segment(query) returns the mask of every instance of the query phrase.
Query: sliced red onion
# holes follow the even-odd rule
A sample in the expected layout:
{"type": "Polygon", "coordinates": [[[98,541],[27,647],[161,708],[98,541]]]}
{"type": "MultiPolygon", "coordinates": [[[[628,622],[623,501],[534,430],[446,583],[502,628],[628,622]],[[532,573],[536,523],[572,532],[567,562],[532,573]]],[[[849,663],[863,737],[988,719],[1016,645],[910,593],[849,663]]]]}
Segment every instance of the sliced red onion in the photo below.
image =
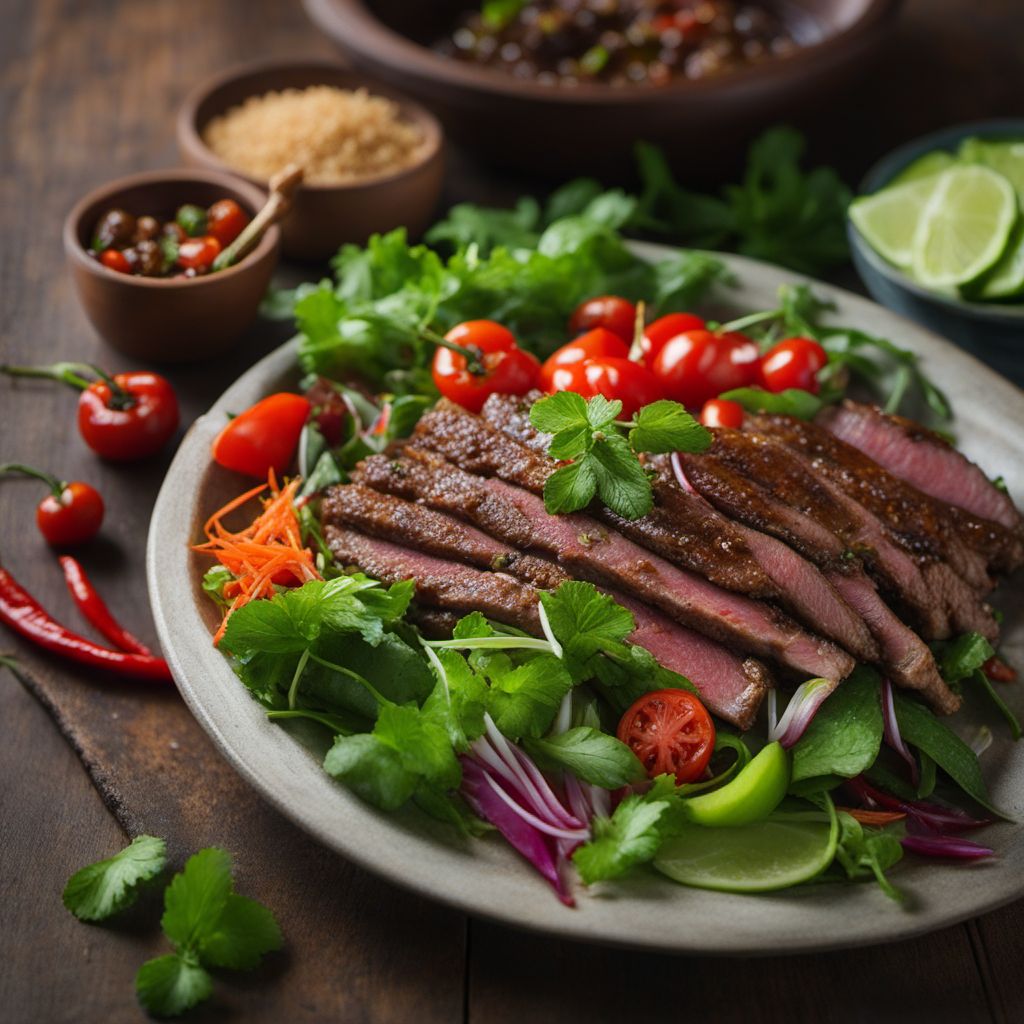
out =
{"type": "Polygon", "coordinates": [[[916,787],[919,780],[919,773],[917,761],[903,740],[899,728],[895,711],[892,685],[888,678],[883,678],[881,691],[883,716],[884,736],[886,742],[909,766],[912,784],[916,787]]]}
{"type": "Polygon", "coordinates": [[[902,839],[901,843],[904,849],[922,856],[966,860],[973,860],[993,856],[995,852],[991,849],[961,838],[934,834],[928,835],[912,834],[902,839]]]}
{"type": "Polygon", "coordinates": [[[919,824],[936,831],[963,831],[991,824],[991,819],[978,819],[957,808],[947,806],[930,801],[903,800],[882,791],[868,783],[862,776],[847,780],[846,786],[866,805],[900,811],[908,814],[908,824],[919,824]]]}
{"type": "Polygon", "coordinates": [[[670,460],[674,475],[677,482],[682,489],[691,493],[695,493],[693,487],[686,476],[679,453],[674,451],[671,455],[670,460]]]}
{"type": "Polygon", "coordinates": [[[821,705],[837,686],[837,681],[822,678],[815,678],[805,682],[795,691],[784,713],[769,734],[769,740],[778,741],[784,748],[792,747],[801,737],[813,719],[821,705]]]}
{"type": "Polygon", "coordinates": [[[564,651],[562,646],[556,637],[551,627],[544,604],[542,599],[537,602],[538,615],[542,631],[545,637],[551,646],[551,650],[555,657],[562,659],[564,651]]]}
{"type": "Polygon", "coordinates": [[[589,830],[585,828],[580,828],[572,830],[550,825],[515,801],[493,777],[485,772],[484,780],[510,809],[539,831],[556,838],[580,842],[585,841],[589,835],[589,830]]]}
{"type": "Polygon", "coordinates": [[[767,700],[768,733],[771,735],[775,733],[778,723],[778,709],[777,690],[773,685],[768,691],[767,700]]]}

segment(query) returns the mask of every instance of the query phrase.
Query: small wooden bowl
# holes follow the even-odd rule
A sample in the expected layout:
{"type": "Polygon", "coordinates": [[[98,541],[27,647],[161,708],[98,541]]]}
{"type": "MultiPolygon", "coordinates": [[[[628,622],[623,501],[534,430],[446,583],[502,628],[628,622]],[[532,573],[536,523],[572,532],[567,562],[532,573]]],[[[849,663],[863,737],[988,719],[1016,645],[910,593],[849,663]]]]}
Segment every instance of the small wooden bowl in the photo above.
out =
{"type": "Polygon", "coordinates": [[[255,318],[279,256],[280,231],[271,226],[254,250],[235,266],[193,279],[150,278],[120,273],[106,268],[87,252],[96,224],[107,210],[116,206],[136,215],[171,216],[184,202],[207,206],[222,198],[234,199],[251,217],[267,199],[260,189],[220,172],[187,169],[145,172],[118,179],[88,194],[68,213],[63,230],[65,254],[81,302],[91,324],[110,346],[134,358],[153,363],[179,363],[211,358],[229,350],[255,318]]]}
{"type": "Polygon", "coordinates": [[[260,63],[229,71],[198,86],[184,101],[177,118],[177,136],[180,153],[187,164],[228,172],[264,189],[266,184],[228,165],[212,152],[201,136],[209,121],[252,97],[279,90],[324,85],[347,89],[364,88],[399,104],[404,118],[418,126],[425,138],[421,153],[415,164],[397,171],[338,185],[302,184],[290,212],[281,223],[284,255],[298,261],[320,261],[331,257],[343,243],[364,243],[370,235],[404,225],[414,239],[432,223],[443,182],[443,134],[438,120],[418,104],[333,62],[260,63]]]}

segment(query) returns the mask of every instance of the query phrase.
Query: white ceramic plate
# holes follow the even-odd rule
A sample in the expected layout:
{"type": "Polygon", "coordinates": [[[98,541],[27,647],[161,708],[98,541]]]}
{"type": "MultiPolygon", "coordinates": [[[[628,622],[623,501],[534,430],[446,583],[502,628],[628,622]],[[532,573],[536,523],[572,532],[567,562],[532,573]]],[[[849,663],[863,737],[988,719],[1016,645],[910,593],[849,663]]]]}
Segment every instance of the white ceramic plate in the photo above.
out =
{"type": "MultiPolygon", "coordinates": [[[[218,615],[198,586],[205,563],[188,551],[209,513],[244,487],[244,481],[210,464],[210,443],[230,411],[239,411],[274,390],[293,385],[297,377],[293,350],[287,344],[248,370],[190,430],[172,464],[154,510],[147,554],[150,594],[160,639],[181,691],[194,714],[232,764],[275,807],[330,848],[393,881],[473,913],[567,937],[688,952],[750,954],[835,948],[898,939],[953,923],[1024,895],[1024,826],[1000,823],[980,835],[999,852],[992,862],[961,866],[907,856],[892,877],[909,898],[903,906],[890,902],[873,884],[809,886],[761,896],[730,895],[684,888],[651,873],[618,884],[578,890],[578,908],[563,908],[545,883],[498,837],[461,844],[443,827],[414,814],[385,815],[362,802],[322,772],[323,731],[308,723],[271,724],[209,641],[218,615]]],[[[867,300],[828,286],[815,284],[816,291],[836,302],[835,320],[886,336],[917,351],[932,378],[950,395],[957,413],[956,428],[963,450],[991,474],[1003,474],[1012,494],[1024,495],[1024,394],[952,345],[867,300]]],[[[780,269],[739,257],[727,257],[740,285],[721,300],[719,313],[736,315],[773,306],[779,284],[800,279],[780,269]]],[[[1024,752],[997,726],[995,743],[982,757],[996,803],[1024,821],[1024,752]]],[[[1006,613],[1004,651],[1019,665],[1024,663],[1024,625],[1020,597],[1005,585],[996,602],[1006,613]]],[[[1022,684],[1004,689],[1010,703],[1023,713],[1022,684]]],[[[652,259],[665,254],[657,246],[637,247],[652,259]]],[[[956,725],[963,733],[976,725],[959,716],[956,725]]]]}

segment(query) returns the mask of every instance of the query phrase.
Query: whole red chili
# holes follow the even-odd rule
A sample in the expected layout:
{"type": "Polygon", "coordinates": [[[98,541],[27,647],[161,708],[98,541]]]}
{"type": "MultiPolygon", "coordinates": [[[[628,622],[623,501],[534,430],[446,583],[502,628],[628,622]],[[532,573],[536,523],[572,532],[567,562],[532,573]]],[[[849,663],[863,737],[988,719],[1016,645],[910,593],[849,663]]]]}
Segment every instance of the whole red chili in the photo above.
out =
{"type": "Polygon", "coordinates": [[[99,531],[104,515],[104,504],[100,495],[91,485],[80,481],[64,482],[52,475],[25,465],[16,463],[0,464],[0,473],[16,473],[36,478],[47,484],[51,492],[37,505],[36,518],[37,526],[47,542],[56,547],[77,545],[92,539],[99,531]]]}
{"type": "Polygon", "coordinates": [[[117,621],[95,588],[79,562],[71,556],[64,555],[58,559],[64,573],[65,581],[77,607],[87,621],[106,639],[120,650],[151,657],[152,652],[148,647],[136,638],[117,621]]]}
{"type": "Polygon", "coordinates": [[[12,376],[53,379],[79,390],[78,428],[86,444],[102,457],[115,461],[132,461],[154,455],[172,438],[179,424],[179,407],[173,387],[163,376],[147,371],[132,371],[112,376],[90,365],[73,363],[58,363],[41,367],[0,366],[0,372],[12,376]],[[88,374],[94,374],[99,379],[89,380],[88,374]]]}

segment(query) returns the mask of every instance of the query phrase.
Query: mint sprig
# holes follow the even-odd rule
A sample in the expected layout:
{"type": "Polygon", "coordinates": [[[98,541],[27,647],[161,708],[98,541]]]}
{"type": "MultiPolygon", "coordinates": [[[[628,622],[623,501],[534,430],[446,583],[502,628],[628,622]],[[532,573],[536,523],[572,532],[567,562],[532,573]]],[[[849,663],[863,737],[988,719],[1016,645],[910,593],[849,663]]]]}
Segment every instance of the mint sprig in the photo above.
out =
{"type": "Polygon", "coordinates": [[[709,448],[713,436],[678,403],[661,399],[642,408],[630,421],[619,420],[623,403],[597,395],[587,401],[574,392],[560,392],[535,402],[529,417],[535,430],[552,435],[547,452],[552,458],[569,463],[552,472],[544,487],[545,509],[552,514],[573,512],[586,507],[596,496],[612,511],[632,521],[650,512],[654,502],[649,476],[637,458],[640,453],[701,452],[709,448]]]}

